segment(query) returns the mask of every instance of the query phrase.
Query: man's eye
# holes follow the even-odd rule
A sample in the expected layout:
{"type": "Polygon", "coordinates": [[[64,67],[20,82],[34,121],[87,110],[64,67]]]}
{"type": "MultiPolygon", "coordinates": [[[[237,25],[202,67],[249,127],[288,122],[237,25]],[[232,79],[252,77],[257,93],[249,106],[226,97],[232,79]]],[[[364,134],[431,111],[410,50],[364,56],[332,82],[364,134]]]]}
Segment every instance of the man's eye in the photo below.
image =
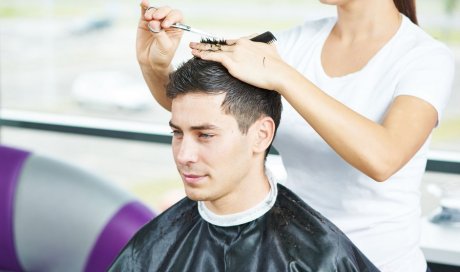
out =
{"type": "Polygon", "coordinates": [[[182,136],[182,132],[177,130],[173,130],[171,133],[173,134],[173,137],[178,137],[182,136]]]}
{"type": "Polygon", "coordinates": [[[198,136],[200,136],[200,138],[209,139],[213,137],[215,135],[212,134],[202,133],[198,136]]]}

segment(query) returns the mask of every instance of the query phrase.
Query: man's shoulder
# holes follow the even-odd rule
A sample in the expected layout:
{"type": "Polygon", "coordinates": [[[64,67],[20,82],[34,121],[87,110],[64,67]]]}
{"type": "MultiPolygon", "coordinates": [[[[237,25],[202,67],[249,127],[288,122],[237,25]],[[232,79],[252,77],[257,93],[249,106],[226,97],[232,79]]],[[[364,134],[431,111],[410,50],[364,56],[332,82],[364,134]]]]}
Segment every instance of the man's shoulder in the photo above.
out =
{"type": "Polygon", "coordinates": [[[148,241],[153,241],[163,239],[169,233],[176,233],[185,229],[199,218],[197,207],[197,203],[185,197],[150,221],[140,230],[136,234],[132,240],[133,240],[134,245],[148,241]]]}
{"type": "MultiPolygon", "coordinates": [[[[299,248],[297,255],[299,262],[304,261],[308,264],[318,265],[317,267],[325,268],[325,271],[334,268],[339,271],[379,271],[341,230],[334,224],[320,213],[311,207],[292,191],[278,183],[278,198],[272,210],[273,219],[280,225],[277,228],[281,234],[283,240],[291,241],[289,247],[299,248]],[[315,253],[314,258],[308,255],[301,253],[313,250],[315,253]]],[[[288,252],[294,252],[292,249],[288,252]]]]}
{"type": "Polygon", "coordinates": [[[292,212],[298,213],[311,220],[317,221],[322,224],[329,223],[333,225],[330,221],[300,198],[299,196],[289,189],[283,185],[278,184],[278,198],[276,203],[278,208],[285,210],[289,210],[292,212]]]}
{"type": "Polygon", "coordinates": [[[197,210],[197,203],[187,198],[184,198],[160,214],[145,225],[138,231],[121,252],[112,266],[111,271],[120,271],[125,270],[123,268],[134,266],[145,262],[149,263],[154,258],[164,258],[168,248],[177,241],[177,237],[179,237],[189,230],[191,226],[199,221],[200,217],[197,210]]]}
{"type": "Polygon", "coordinates": [[[288,216],[292,216],[292,221],[294,221],[301,226],[307,225],[313,234],[313,231],[316,236],[321,235],[333,237],[334,236],[341,236],[346,237],[346,235],[331,221],[304,201],[295,193],[281,184],[278,184],[278,197],[274,207],[279,210],[275,212],[282,213],[284,217],[288,216]]]}
{"type": "Polygon", "coordinates": [[[178,236],[189,228],[190,225],[196,223],[199,217],[196,203],[188,198],[184,198],[157,216],[141,228],[128,243],[120,253],[108,271],[137,271],[139,266],[148,267],[152,261],[166,257],[169,247],[176,241],[178,236]]]}

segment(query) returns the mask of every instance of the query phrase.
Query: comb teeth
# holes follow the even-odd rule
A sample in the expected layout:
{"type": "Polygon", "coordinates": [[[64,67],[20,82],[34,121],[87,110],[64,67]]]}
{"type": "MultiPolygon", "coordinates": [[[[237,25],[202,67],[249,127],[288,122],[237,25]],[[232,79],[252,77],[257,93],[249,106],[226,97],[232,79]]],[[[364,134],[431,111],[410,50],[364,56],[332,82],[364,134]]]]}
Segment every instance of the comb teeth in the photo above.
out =
{"type": "Polygon", "coordinates": [[[276,37],[269,31],[267,31],[263,33],[250,39],[252,41],[256,42],[260,42],[270,44],[276,41],[276,37]]]}

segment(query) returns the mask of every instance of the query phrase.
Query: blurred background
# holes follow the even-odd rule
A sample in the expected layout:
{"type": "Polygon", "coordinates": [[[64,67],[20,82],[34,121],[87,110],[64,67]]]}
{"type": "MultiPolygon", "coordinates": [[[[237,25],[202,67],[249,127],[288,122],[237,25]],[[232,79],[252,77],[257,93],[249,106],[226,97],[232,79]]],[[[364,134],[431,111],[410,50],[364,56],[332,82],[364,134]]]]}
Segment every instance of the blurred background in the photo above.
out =
{"type": "MultiPolygon", "coordinates": [[[[45,116],[50,119],[83,120],[95,126],[115,123],[120,128],[135,126],[149,128],[153,126],[168,130],[169,114],[155,103],[143,81],[135,56],[135,40],[137,24],[140,14],[139,2],[131,0],[81,0],[77,1],[55,0],[1,0],[0,5],[0,104],[2,112],[25,112],[30,116],[45,116]]],[[[61,159],[98,174],[134,194],[158,212],[183,194],[180,179],[176,172],[169,145],[36,130],[2,126],[0,130],[1,143],[61,159]]],[[[233,38],[271,30],[276,32],[311,19],[335,14],[335,9],[321,4],[317,1],[293,0],[278,1],[270,0],[256,0],[248,1],[172,0],[151,2],[154,6],[168,5],[182,10],[187,24],[227,38],[233,38]]],[[[441,124],[434,133],[432,148],[438,154],[459,157],[460,143],[460,0],[417,0],[420,26],[436,38],[447,44],[455,55],[457,68],[452,96],[441,124]]],[[[426,173],[424,185],[424,214],[428,214],[435,209],[440,196],[439,187],[459,190],[460,180],[458,175],[438,173],[426,173]]],[[[178,64],[191,57],[187,46],[188,41],[200,39],[192,34],[185,34],[184,41],[174,62],[178,64]]],[[[271,157],[270,163],[282,179],[283,173],[279,158],[271,157]]]]}

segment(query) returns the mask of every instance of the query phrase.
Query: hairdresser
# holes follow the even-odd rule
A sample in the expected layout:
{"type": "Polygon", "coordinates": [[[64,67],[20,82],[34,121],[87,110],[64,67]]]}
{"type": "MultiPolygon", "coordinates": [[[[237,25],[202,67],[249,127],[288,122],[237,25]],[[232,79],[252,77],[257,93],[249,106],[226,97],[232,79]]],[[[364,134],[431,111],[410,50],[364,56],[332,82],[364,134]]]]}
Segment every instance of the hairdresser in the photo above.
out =
{"type": "MultiPolygon", "coordinates": [[[[337,16],[308,22],[276,35],[278,40],[275,44],[269,45],[250,41],[246,38],[231,40],[217,50],[206,44],[191,43],[192,54],[199,58],[221,62],[231,74],[241,80],[261,88],[275,90],[283,96],[284,110],[275,145],[283,160],[287,173],[286,185],[313,207],[339,226],[367,257],[383,271],[419,272],[430,271],[419,247],[420,235],[420,183],[424,173],[432,130],[438,125],[450,93],[454,70],[453,54],[445,46],[428,35],[417,24],[414,0],[321,0],[325,4],[336,5],[337,16]]],[[[165,97],[165,88],[171,68],[171,62],[182,35],[181,31],[169,27],[172,23],[183,21],[180,11],[164,7],[145,10],[149,5],[145,0],[137,36],[137,56],[145,79],[156,100],[166,109],[170,109],[171,101],[165,97]],[[147,23],[159,33],[152,34],[147,27],[147,23]]]]}

